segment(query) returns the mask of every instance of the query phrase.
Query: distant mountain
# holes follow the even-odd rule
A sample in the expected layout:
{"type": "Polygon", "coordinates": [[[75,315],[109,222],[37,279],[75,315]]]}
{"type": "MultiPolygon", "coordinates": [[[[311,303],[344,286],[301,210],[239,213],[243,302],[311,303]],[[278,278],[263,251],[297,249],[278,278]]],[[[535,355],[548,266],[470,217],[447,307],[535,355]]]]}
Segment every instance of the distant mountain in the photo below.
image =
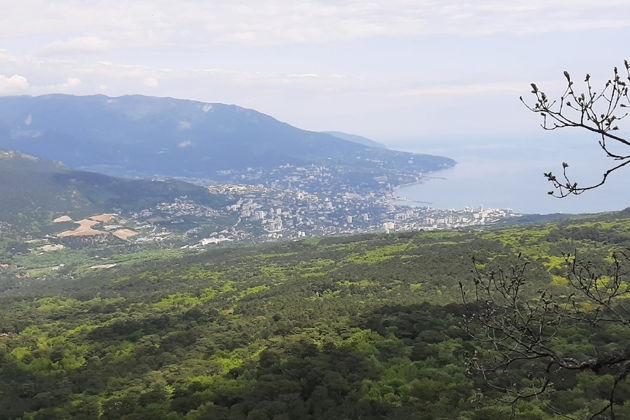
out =
{"type": "Polygon", "coordinates": [[[101,212],[110,212],[118,210],[129,211],[139,210],[154,206],[160,202],[171,201],[182,196],[186,196],[198,203],[222,208],[228,202],[221,196],[209,193],[207,189],[179,181],[157,181],[121,179],[95,173],[72,170],[60,163],[37,158],[23,153],[0,150],[0,221],[8,222],[26,228],[30,223],[49,220],[64,213],[76,217],[83,217],[101,212]]]}
{"type": "Polygon", "coordinates": [[[380,143],[370,139],[362,136],[335,131],[327,131],[325,133],[344,140],[349,141],[363,145],[369,147],[381,148],[386,149],[387,147],[380,143]]]}
{"type": "Polygon", "coordinates": [[[343,167],[361,173],[391,170],[413,172],[423,172],[441,169],[454,165],[455,161],[444,157],[400,152],[366,146],[328,134],[301,130],[259,112],[231,105],[215,104],[169,98],[159,98],[133,95],[114,98],[101,95],[89,96],[56,95],[34,96],[0,97],[0,147],[32,154],[49,159],[61,161],[70,166],[112,174],[213,178],[226,171],[245,171],[249,168],[271,169],[287,164],[295,166],[322,165],[343,167]]]}

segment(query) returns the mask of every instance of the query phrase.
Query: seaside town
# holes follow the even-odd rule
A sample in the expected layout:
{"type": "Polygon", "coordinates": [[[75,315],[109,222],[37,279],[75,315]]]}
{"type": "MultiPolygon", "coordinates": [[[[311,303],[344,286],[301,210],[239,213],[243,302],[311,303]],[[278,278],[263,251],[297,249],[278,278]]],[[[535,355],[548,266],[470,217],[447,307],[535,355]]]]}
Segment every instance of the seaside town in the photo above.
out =
{"type": "Polygon", "coordinates": [[[490,224],[519,215],[508,209],[477,207],[466,207],[459,209],[438,209],[427,206],[418,206],[397,195],[392,185],[399,185],[403,182],[426,182],[421,174],[397,173],[375,177],[360,187],[341,181],[346,175],[336,167],[293,167],[287,166],[278,169],[285,172],[282,177],[278,172],[266,179],[254,171],[250,171],[249,181],[256,180],[262,184],[221,184],[208,186],[208,190],[212,193],[229,197],[233,203],[220,210],[207,208],[184,198],[179,199],[172,203],[163,203],[153,210],[148,209],[133,217],[138,220],[151,220],[157,216],[172,221],[181,221],[188,217],[221,217],[225,220],[232,219],[233,223],[228,227],[211,232],[200,225],[186,232],[187,236],[200,238],[196,246],[238,241],[263,241],[277,239],[293,239],[316,236],[382,231],[428,230],[462,228],[490,224]]]}
{"type": "Polygon", "coordinates": [[[394,174],[393,178],[381,175],[358,187],[342,181],[345,175],[339,168],[314,167],[296,168],[284,167],[285,177],[275,173],[268,178],[255,177],[261,184],[213,184],[206,187],[209,193],[221,198],[226,205],[212,206],[200,203],[186,196],[134,212],[119,211],[113,214],[91,215],[76,219],[60,214],[53,221],[53,233],[37,239],[40,253],[58,250],[66,246],[80,247],[113,243],[143,244],[160,243],[187,248],[200,248],[224,243],[259,242],[283,239],[288,240],[319,236],[379,232],[465,228],[490,224],[517,216],[512,210],[480,207],[466,207],[459,209],[438,209],[412,202],[398,196],[393,185],[400,185],[401,181],[430,182],[416,174],[415,178],[408,173],[394,174]]]}

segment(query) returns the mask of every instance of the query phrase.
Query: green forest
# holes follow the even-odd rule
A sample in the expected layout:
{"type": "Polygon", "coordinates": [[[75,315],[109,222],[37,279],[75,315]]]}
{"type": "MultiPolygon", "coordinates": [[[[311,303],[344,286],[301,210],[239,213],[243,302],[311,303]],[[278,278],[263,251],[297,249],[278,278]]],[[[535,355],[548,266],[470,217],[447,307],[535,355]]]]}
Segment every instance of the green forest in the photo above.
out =
{"type": "MultiPolygon", "coordinates": [[[[466,319],[480,309],[479,302],[465,302],[461,295],[472,291],[479,278],[526,262],[527,299],[540,301],[540,290],[558,297],[572,294],[571,254],[589,261],[599,282],[607,282],[607,267],[616,264],[624,274],[629,263],[614,256],[630,245],[630,215],[629,211],[562,222],[468,231],[412,232],[335,237],[240,247],[222,247],[203,252],[157,251],[100,257],[117,265],[103,269],[89,269],[93,261],[75,252],[64,267],[53,274],[25,278],[11,269],[1,270],[0,315],[0,419],[8,419],[430,419],[559,419],[608,418],[611,389],[615,381],[614,412],[617,418],[630,418],[630,382],[606,369],[558,370],[542,392],[528,398],[513,397],[540,388],[536,359],[518,362],[496,376],[478,374],[474,362],[494,350],[476,337],[466,319]]],[[[586,357],[624,352],[630,342],[630,325],[615,321],[600,327],[568,322],[553,335],[550,346],[559,353],[586,357]]],[[[627,287],[623,281],[614,306],[623,310],[627,287]]],[[[582,300],[582,313],[600,313],[600,309],[582,300]]]]}

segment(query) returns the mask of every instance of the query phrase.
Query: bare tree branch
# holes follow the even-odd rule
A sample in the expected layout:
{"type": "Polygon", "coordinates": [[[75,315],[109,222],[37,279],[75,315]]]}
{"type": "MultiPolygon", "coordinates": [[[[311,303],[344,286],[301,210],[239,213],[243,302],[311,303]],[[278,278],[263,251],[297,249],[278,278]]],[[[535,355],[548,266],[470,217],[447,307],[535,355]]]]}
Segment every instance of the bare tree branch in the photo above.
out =
{"type": "Polygon", "coordinates": [[[630,371],[630,348],[620,347],[614,350],[605,350],[588,356],[564,354],[554,344],[561,329],[574,326],[586,326],[596,329],[609,325],[621,325],[630,328],[630,318],[624,300],[630,297],[629,287],[626,282],[630,265],[630,254],[626,251],[615,251],[606,264],[597,264],[579,257],[577,252],[565,256],[569,293],[556,296],[548,289],[536,288],[530,277],[529,262],[520,255],[508,266],[500,264],[498,269],[482,269],[473,258],[473,288],[469,289],[460,282],[460,291],[463,302],[473,309],[464,319],[464,326],[470,335],[475,338],[484,350],[476,353],[469,360],[469,369],[480,374],[491,388],[511,396],[509,401],[513,406],[520,401],[537,397],[553,388],[555,377],[561,372],[579,372],[588,371],[598,374],[612,374],[615,378],[607,405],[590,418],[595,418],[605,413],[614,419],[615,391],[618,384],[626,379],[630,371]],[[540,384],[523,392],[513,383],[505,384],[499,380],[512,370],[528,366],[532,370],[531,382],[540,384]]]}
{"type": "Polygon", "coordinates": [[[564,75],[567,81],[567,87],[559,99],[550,101],[547,95],[533,82],[531,92],[535,97],[534,105],[530,105],[520,96],[521,102],[531,111],[538,114],[542,117],[541,127],[546,130],[554,130],[562,128],[579,128],[597,134],[599,138],[598,144],[608,158],[616,162],[603,173],[599,182],[586,186],[582,186],[572,180],[566,171],[569,166],[566,162],[562,162],[562,174],[560,178],[551,172],[543,174],[555,188],[549,194],[561,198],[570,195],[578,195],[601,186],[606,182],[612,173],[630,164],[630,139],[616,133],[619,129],[618,122],[626,118],[629,114],[624,109],[630,107],[629,87],[630,83],[630,63],[626,60],[624,64],[624,75],[615,67],[613,77],[607,81],[600,92],[594,91],[591,82],[591,77],[587,74],[585,78],[583,91],[577,91],[569,73],[565,71],[564,75]],[[623,152],[615,152],[610,145],[625,148],[623,152]]]}

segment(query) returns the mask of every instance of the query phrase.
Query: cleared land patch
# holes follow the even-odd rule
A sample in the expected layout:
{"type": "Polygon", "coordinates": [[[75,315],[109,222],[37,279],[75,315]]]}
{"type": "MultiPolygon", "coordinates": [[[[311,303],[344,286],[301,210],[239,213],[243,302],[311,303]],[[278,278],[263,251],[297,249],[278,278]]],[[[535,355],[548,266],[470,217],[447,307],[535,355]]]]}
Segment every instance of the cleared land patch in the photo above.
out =
{"type": "Polygon", "coordinates": [[[126,240],[134,236],[138,235],[138,233],[129,229],[121,229],[114,232],[113,231],[113,235],[121,239],[126,240]]]}
{"type": "Polygon", "coordinates": [[[109,222],[112,218],[116,216],[116,214],[100,214],[102,215],[98,215],[89,217],[89,219],[100,222],[105,222],[103,223],[109,222]]]}
{"type": "Polygon", "coordinates": [[[88,219],[85,219],[74,222],[80,225],[79,227],[73,230],[65,231],[58,234],[57,237],[83,236],[108,235],[108,232],[101,231],[93,229],[91,227],[101,222],[88,219]]]}

